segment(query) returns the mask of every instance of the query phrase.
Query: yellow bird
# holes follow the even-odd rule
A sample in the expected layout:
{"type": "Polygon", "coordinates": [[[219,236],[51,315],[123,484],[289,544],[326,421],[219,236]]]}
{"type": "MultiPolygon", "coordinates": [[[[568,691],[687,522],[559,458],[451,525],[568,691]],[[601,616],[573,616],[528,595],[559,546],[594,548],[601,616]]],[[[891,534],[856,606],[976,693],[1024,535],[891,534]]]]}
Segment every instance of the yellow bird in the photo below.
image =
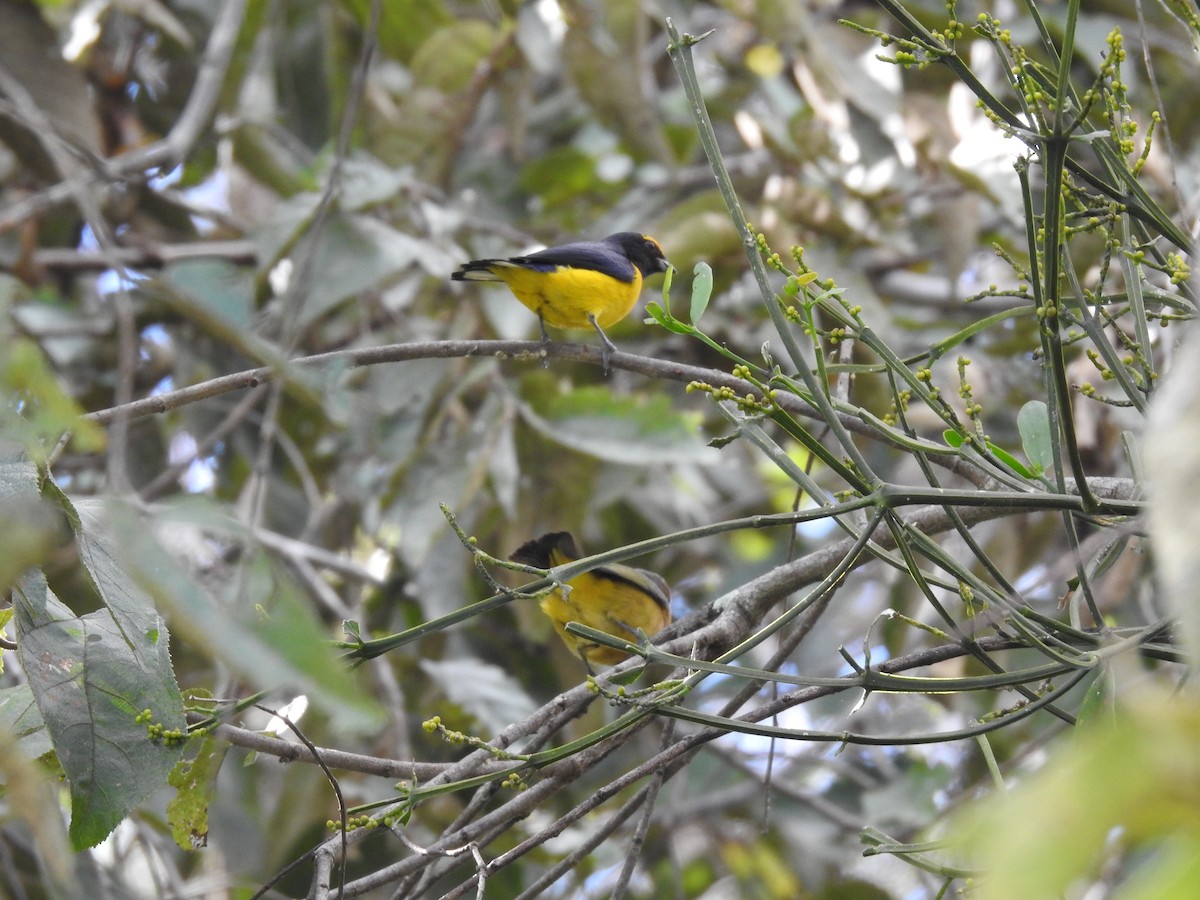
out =
{"type": "MultiPolygon", "coordinates": [[[[541,599],[541,608],[552,621],[556,631],[569,648],[579,655],[590,672],[592,663],[612,665],[628,657],[626,652],[604,646],[567,632],[564,625],[573,621],[626,640],[636,641],[638,630],[651,637],[671,622],[670,588],[662,577],[652,572],[619,564],[609,564],[598,567],[564,582],[570,591],[556,589],[541,599]]],[[[512,561],[542,569],[551,569],[585,556],[569,531],[544,534],[522,545],[509,557],[512,561]]]]}
{"type": "Polygon", "coordinates": [[[466,263],[451,275],[451,280],[504,282],[517,299],[538,316],[543,341],[548,341],[545,325],[560,328],[595,328],[604,343],[602,362],[607,372],[609,355],[616,349],[603,330],[627,317],[639,298],[644,278],[670,268],[661,247],[651,236],[623,231],[598,241],[580,241],[552,247],[523,256],[474,260],[466,263]]]}

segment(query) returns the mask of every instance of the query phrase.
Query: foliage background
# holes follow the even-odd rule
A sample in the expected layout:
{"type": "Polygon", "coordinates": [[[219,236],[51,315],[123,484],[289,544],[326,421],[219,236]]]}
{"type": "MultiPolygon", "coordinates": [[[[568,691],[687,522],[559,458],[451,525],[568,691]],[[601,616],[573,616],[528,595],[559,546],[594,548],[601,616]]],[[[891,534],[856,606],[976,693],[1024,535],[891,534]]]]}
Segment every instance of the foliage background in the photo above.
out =
{"type": "MultiPolygon", "coordinates": [[[[745,419],[686,387],[692,369],[730,370],[716,348],[631,317],[610,332],[628,358],[603,375],[592,336],[562,335],[547,365],[462,341],[532,339],[533,318],[503,291],[461,290],[446,280],[459,261],[631,228],[656,235],[678,270],[671,309],[684,320],[693,264],[713,266],[713,299],[700,324],[712,340],[755,362],[780,342],[703,152],[682,83],[665,51],[664,16],[697,36],[696,69],[720,147],[750,222],[785,259],[792,245],[861,312],[880,342],[905,361],[938,346],[929,376],[966,422],[971,401],[992,445],[1023,455],[1017,411],[1046,393],[1034,309],[995,247],[1029,262],[1014,139],[1003,139],[945,67],[903,69],[877,60],[879,41],[838,21],[896,30],[884,10],[862,3],[426,2],[40,4],[0,1],[0,235],[6,510],[11,536],[0,580],[27,604],[18,639],[67,647],[49,622],[119,623],[119,635],[171,633],[169,666],[161,643],[119,645],[115,670],[146,669],[145,685],[84,677],[81,697],[116,692],[132,705],[107,726],[123,734],[144,703],[168,730],[184,725],[175,687],[279,706],[303,692],[314,706],[299,724],[313,744],[391,762],[334,765],[347,805],[383,800],[439,777],[467,751],[421,728],[429,718],[488,741],[522,720],[545,746],[584,736],[624,710],[575,690],[560,721],[552,701],[584,676],[528,599],[499,605],[351,669],[328,645],[352,619],[367,637],[397,633],[452,613],[491,593],[437,505],[445,502],[481,549],[502,558],[529,536],[567,528],[595,552],[696,528],[635,559],[675,585],[676,615],[697,628],[791,560],[810,560],[840,537],[828,518],[793,528],[705,528],[747,516],[786,513],[802,501],[788,458],[832,493],[846,486],[784,434],[772,432],[773,459],[749,438],[745,419]],[[278,373],[237,390],[180,398],[173,390],[266,365],[278,373]],[[290,358],[405,345],[378,365],[361,356],[296,367],[290,358]],[[100,412],[155,394],[172,398],[148,416],[100,412]],[[969,397],[960,397],[959,353],[969,354],[969,397]],[[93,415],[91,428],[74,424],[71,402],[93,415]]],[[[905,740],[969,732],[981,717],[1022,703],[1014,692],[819,692],[780,706],[772,724],[826,738],[804,741],[735,733],[706,743],[667,779],[637,781],[558,830],[548,826],[699,726],[659,719],[627,733],[512,814],[478,849],[490,861],[531,838],[533,848],[489,872],[488,895],[517,896],[579,850],[551,896],[609,895],[628,857],[633,896],[931,896],[956,872],[954,853],[922,869],[887,854],[862,857],[862,830],[903,841],[944,831],[947,815],[999,777],[1040,769],[1047,740],[1073,722],[1087,689],[1099,709],[1142,682],[1172,677],[1172,651],[1161,645],[1160,662],[1099,668],[1056,701],[1068,713],[1017,718],[985,742],[905,740]],[[881,737],[877,746],[828,739],[845,730],[881,737]]],[[[3,840],[6,889],[33,897],[88,888],[146,896],[245,895],[326,840],[339,808],[323,773],[307,761],[277,766],[280,743],[253,738],[269,715],[240,708],[203,744],[126,751],[146,794],[100,812],[34,778],[28,760],[65,747],[71,726],[100,727],[89,717],[16,726],[38,695],[34,658],[6,653],[3,840]],[[201,753],[189,798],[212,792],[206,821],[185,818],[202,851],[176,850],[163,817],[171,791],[146,772],[201,753]]],[[[912,573],[876,563],[849,574],[799,625],[779,629],[737,663],[819,678],[978,637],[1009,640],[1006,613],[981,616],[928,570],[960,633],[952,636],[912,573]]],[[[1145,125],[1156,108],[1166,121],[1139,177],[1149,196],[1188,229],[1196,191],[1195,53],[1178,6],[1088,2],[1078,18],[1073,76],[1090,84],[1115,27],[1126,36],[1129,115],[1145,125]]],[[[1040,509],[974,526],[978,552],[954,535],[943,543],[946,560],[990,559],[1038,615],[1082,628],[1098,625],[1077,604],[1060,611],[1074,572],[1062,516],[1040,509]]],[[[1165,612],[1133,528],[1112,539],[1113,516],[1097,527],[1094,608],[1156,647],[1165,612]]],[[[427,799],[397,831],[353,842],[349,878],[367,880],[512,799],[496,785],[427,799]]],[[[1085,473],[1123,499],[1141,491],[1136,449],[1144,409],[1075,398],[1072,423],[1085,473]]],[[[836,396],[881,418],[892,409],[893,389],[860,345],[824,344],[836,396]]],[[[471,889],[477,860],[462,852],[360,892],[417,896],[471,889]]],[[[739,695],[745,680],[721,674],[704,680],[684,704],[695,711],[766,709],[788,684],[739,695]]],[[[912,453],[861,437],[862,458],[890,483],[927,484],[912,453]]],[[[989,88],[1008,98],[1004,65],[969,28],[957,49],[989,88]]],[[[1038,43],[1037,20],[1019,3],[988,7],[1018,43],[1038,43]]],[[[1103,234],[1080,232],[1072,246],[1080,282],[1095,286],[1103,234]]],[[[1107,386],[1100,366],[1074,347],[1065,354],[1072,385],[1107,386]]],[[[282,896],[303,896],[323,863],[318,853],[274,884],[282,896]]],[[[920,437],[940,443],[943,419],[915,403],[908,424],[920,437]]],[[[1157,280],[1164,324],[1191,303],[1185,288],[1157,280]]],[[[921,674],[977,676],[984,670],[952,653],[921,674]]],[[[906,5],[926,27],[945,27],[944,3],[906,5]]],[[[1067,4],[1038,4],[1059,39],[1067,4]]],[[[757,620],[791,592],[758,591],[757,620]]],[[[1122,884],[1127,870],[1116,864],[1085,877],[1122,884]]],[[[1009,669],[1036,665],[1033,653],[1001,657],[1009,669]]],[[[1171,349],[1155,330],[1148,368],[1171,349]]]]}

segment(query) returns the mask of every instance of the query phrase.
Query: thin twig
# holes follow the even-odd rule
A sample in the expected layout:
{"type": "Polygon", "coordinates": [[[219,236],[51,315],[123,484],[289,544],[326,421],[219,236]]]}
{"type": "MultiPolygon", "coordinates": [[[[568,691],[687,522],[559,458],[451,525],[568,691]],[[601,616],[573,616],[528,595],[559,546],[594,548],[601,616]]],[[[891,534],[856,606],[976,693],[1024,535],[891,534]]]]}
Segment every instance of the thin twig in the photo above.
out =
{"type": "MultiPolygon", "coordinates": [[[[341,843],[339,858],[342,868],[337,897],[341,898],[345,882],[345,869],[347,862],[347,846],[345,838],[347,828],[346,803],[339,782],[322,757],[316,747],[292,720],[280,712],[260,704],[254,704],[256,708],[269,714],[285,724],[307,748],[312,758],[323,772],[335,795],[339,814],[341,843]]],[[[269,885],[265,885],[255,896],[259,896],[268,889],[269,885]]]]}
{"type": "Polygon", "coordinates": [[[82,271],[111,269],[115,263],[129,269],[154,269],[180,262],[198,259],[220,259],[234,264],[255,265],[258,260],[258,248],[250,240],[217,240],[177,244],[149,243],[134,247],[116,246],[104,252],[85,251],[67,248],[44,248],[34,251],[32,259],[35,268],[58,271],[82,271]]]}
{"type": "MultiPolygon", "coordinates": [[[[620,900],[626,895],[646,838],[656,805],[657,797],[666,778],[665,770],[660,769],[650,779],[644,790],[644,808],[626,854],[626,860],[612,892],[613,900],[620,900]]],[[[660,749],[666,749],[671,745],[675,731],[675,721],[667,721],[663,730],[660,749]]]]}

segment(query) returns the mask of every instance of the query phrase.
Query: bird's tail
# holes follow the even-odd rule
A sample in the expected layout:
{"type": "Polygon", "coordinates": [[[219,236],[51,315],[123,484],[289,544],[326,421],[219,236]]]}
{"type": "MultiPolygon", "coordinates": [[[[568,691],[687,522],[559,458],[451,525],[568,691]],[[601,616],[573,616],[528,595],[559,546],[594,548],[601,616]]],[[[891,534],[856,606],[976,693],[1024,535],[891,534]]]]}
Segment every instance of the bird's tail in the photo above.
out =
{"type": "Polygon", "coordinates": [[[498,268],[511,267],[511,263],[502,259],[486,259],[472,261],[463,265],[451,275],[451,280],[466,281],[498,282],[504,280],[494,271],[498,268]]]}

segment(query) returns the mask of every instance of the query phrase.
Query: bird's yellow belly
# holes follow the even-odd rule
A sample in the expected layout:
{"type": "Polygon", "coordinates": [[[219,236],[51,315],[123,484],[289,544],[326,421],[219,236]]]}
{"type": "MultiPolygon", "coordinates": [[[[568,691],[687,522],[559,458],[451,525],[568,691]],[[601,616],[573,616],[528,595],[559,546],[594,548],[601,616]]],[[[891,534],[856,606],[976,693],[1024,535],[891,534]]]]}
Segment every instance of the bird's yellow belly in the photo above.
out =
{"type": "Polygon", "coordinates": [[[625,640],[636,641],[639,630],[649,637],[664,629],[669,620],[669,613],[655,602],[649,595],[622,583],[586,574],[566,583],[571,586],[587,578],[581,589],[571,590],[564,599],[561,591],[553,591],[540,601],[541,608],[552,621],[556,631],[566,644],[591,663],[612,665],[628,657],[624,652],[592,643],[565,630],[565,623],[573,621],[625,640]],[[586,603],[576,600],[587,597],[586,603]]]}
{"type": "Polygon", "coordinates": [[[540,316],[547,325],[558,328],[591,328],[590,315],[601,328],[606,328],[626,317],[637,303],[642,283],[640,273],[635,272],[633,281],[626,283],[595,271],[583,269],[561,268],[551,272],[536,272],[521,268],[493,270],[507,285],[520,302],[540,316]]]}

